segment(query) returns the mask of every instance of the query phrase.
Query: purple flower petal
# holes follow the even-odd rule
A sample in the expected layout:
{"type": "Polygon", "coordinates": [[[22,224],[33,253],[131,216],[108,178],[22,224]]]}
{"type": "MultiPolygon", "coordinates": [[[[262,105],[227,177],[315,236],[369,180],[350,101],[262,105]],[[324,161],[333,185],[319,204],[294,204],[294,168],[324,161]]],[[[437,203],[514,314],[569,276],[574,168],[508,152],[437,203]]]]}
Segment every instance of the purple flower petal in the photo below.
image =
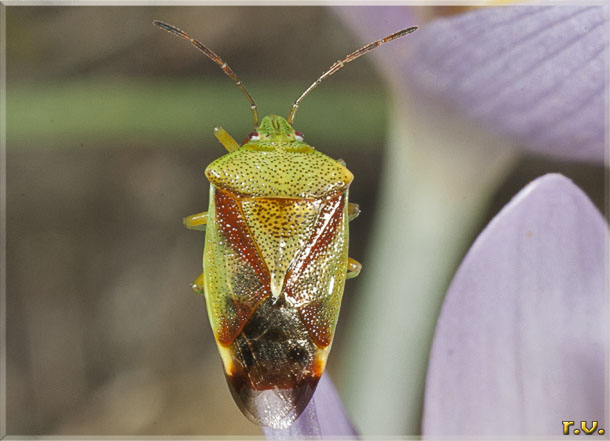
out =
{"type": "MultiPolygon", "coordinates": [[[[351,6],[349,7],[337,7],[333,9],[342,21],[354,31],[360,38],[362,44],[369,43],[385,36],[392,32],[405,28],[419,25],[416,13],[416,8],[397,6],[351,6]]],[[[385,45],[383,49],[375,50],[369,57],[377,57],[376,65],[382,66],[382,72],[390,75],[397,74],[400,79],[403,75],[399,72],[396,59],[407,56],[410,45],[409,40],[413,40],[414,36],[421,32],[420,28],[417,33],[398,41],[385,45]]]]}
{"type": "Polygon", "coordinates": [[[601,215],[581,190],[564,176],[552,174],[537,179],[520,192],[495,218],[479,236],[463,261],[449,289],[437,326],[428,372],[424,410],[423,433],[428,436],[448,435],[469,436],[538,435],[562,436],[562,421],[585,421],[598,420],[600,428],[607,428],[608,421],[604,414],[606,352],[608,348],[608,261],[605,253],[609,238],[608,227],[601,215]]]}
{"type": "MultiPolygon", "coordinates": [[[[425,25],[404,44],[393,45],[383,53],[388,61],[385,65],[398,88],[407,84],[420,97],[437,98],[457,112],[465,114],[489,128],[514,139],[525,149],[567,158],[604,161],[604,133],[607,119],[605,101],[608,84],[607,54],[610,42],[609,22],[610,6],[591,6],[517,7],[481,8],[449,19],[439,19],[425,25]],[[409,45],[411,49],[407,57],[405,50],[409,45]]],[[[376,32],[388,32],[383,19],[390,9],[395,21],[409,17],[408,9],[392,8],[367,8],[366,20],[377,24],[376,32]]],[[[367,28],[358,23],[359,7],[350,12],[342,8],[340,12],[358,33],[367,28]]]]}
{"type": "Polygon", "coordinates": [[[313,397],[308,406],[294,423],[289,428],[282,430],[276,430],[268,428],[263,428],[266,438],[272,440],[280,440],[301,439],[305,437],[312,439],[322,439],[330,436],[344,439],[357,438],[356,432],[346,414],[340,398],[329,376],[325,374],[321,378],[313,397]]]}

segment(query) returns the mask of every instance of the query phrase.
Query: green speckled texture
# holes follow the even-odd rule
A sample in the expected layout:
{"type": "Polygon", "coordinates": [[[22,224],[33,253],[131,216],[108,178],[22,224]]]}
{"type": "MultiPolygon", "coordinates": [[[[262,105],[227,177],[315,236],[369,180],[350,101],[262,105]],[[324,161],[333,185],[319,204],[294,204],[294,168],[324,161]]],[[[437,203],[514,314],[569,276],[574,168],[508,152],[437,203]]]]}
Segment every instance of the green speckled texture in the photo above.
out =
{"type": "Polygon", "coordinates": [[[205,171],[206,176],[214,186],[239,195],[254,197],[304,198],[318,198],[345,190],[353,179],[352,173],[335,160],[316,150],[304,142],[296,140],[294,130],[281,116],[271,115],[263,118],[258,130],[259,139],[252,139],[237,150],[221,157],[210,164],[205,171]]]}

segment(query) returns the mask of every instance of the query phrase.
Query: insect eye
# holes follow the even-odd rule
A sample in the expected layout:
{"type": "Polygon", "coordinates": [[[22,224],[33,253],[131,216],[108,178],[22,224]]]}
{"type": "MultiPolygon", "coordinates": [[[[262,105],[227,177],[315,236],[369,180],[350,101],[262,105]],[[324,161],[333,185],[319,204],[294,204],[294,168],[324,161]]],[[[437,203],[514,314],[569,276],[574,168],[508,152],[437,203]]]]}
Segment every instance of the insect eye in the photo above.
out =
{"type": "Polygon", "coordinates": [[[295,140],[301,142],[304,140],[304,135],[303,133],[299,131],[295,131],[294,133],[295,137],[295,140]]]}
{"type": "Polygon", "coordinates": [[[259,136],[258,132],[254,131],[255,132],[251,132],[248,136],[248,139],[251,140],[260,140],[260,136],[259,136]]]}

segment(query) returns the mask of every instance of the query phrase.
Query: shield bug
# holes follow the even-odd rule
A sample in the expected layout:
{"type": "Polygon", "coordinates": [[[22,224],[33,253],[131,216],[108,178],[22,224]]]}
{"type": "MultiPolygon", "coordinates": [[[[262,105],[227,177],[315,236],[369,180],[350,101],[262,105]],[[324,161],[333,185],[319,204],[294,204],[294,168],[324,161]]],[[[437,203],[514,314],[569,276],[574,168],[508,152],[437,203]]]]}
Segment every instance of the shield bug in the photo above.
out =
{"type": "Polygon", "coordinates": [[[155,25],[190,42],[220,67],[242,91],[251,105],[254,129],[240,146],[222,127],[215,127],[214,134],[229,153],[212,162],[204,172],[210,183],[209,211],[189,216],[183,220],[187,228],[206,231],[202,274],[192,283],[195,292],[205,295],[208,314],[232,395],[242,412],[255,423],[277,429],[289,427],[308,404],[325,367],[338,317],[345,280],[358,275],[362,265],[348,257],[348,223],[359,214],[358,205],[348,202],[348,190],[353,177],[343,161],[331,159],[304,141],[304,136],[292,127],[300,101],[325,79],[347,64],[382,44],[413,32],[418,27],[409,27],[367,45],[336,62],[323,74],[294,102],[286,119],[276,115],[265,116],[260,122],[255,102],[227,63],[207,47],[176,27],[154,20],[155,25]]]}

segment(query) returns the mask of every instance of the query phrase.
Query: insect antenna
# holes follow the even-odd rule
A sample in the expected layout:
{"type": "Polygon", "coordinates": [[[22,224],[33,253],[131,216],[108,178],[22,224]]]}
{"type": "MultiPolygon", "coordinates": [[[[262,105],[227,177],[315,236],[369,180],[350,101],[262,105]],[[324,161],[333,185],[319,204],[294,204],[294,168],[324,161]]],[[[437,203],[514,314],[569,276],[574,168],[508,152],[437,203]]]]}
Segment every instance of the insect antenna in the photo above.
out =
{"type": "Polygon", "coordinates": [[[418,26],[414,26],[398,31],[383,38],[368,44],[357,50],[349,54],[343,59],[337,61],[312,84],[302,94],[294,103],[291,108],[287,121],[292,125],[296,112],[298,109],[300,101],[306,96],[326,78],[338,71],[348,63],[358,58],[383,44],[393,40],[404,36],[417,30],[418,26]]]}
{"type": "Polygon", "coordinates": [[[153,24],[166,31],[186,40],[190,41],[192,45],[213,61],[220,66],[224,73],[231,78],[244,94],[250,103],[251,110],[255,128],[258,127],[259,119],[257,107],[253,99],[236,75],[226,62],[215,53],[203,44],[185,32],[173,26],[158,20],[154,20],[153,24]]]}

